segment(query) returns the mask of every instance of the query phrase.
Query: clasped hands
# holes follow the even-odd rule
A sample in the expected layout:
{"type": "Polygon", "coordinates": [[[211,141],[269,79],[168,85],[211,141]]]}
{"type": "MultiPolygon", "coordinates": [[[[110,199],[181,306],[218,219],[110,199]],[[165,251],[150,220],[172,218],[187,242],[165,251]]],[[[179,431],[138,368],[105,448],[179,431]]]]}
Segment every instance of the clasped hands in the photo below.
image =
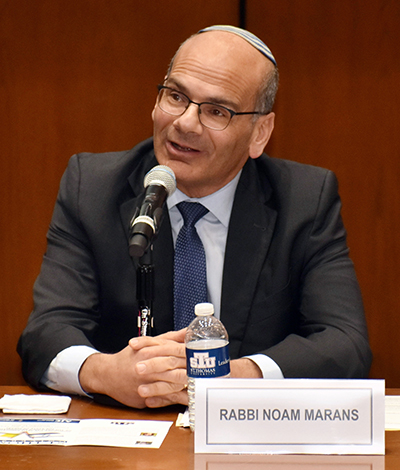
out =
{"type": "Polygon", "coordinates": [[[178,403],[187,405],[188,401],[186,388],[187,384],[186,361],[184,338],[186,329],[170,332],[154,337],[137,337],[130,340],[129,345],[119,352],[114,354],[96,353],[88,357],[80,369],[79,378],[81,386],[88,394],[95,393],[101,393],[109,396],[126,405],[137,408],[152,407],[160,407],[178,403]]]}
{"type": "MultiPolygon", "coordinates": [[[[79,378],[81,386],[88,394],[95,393],[105,394],[126,405],[136,408],[149,407],[153,408],[167,406],[173,404],[188,404],[187,389],[186,356],[184,340],[186,329],[170,332],[154,337],[137,337],[130,340],[128,346],[119,352],[114,354],[96,353],[88,357],[80,369],[79,378]]],[[[262,377],[261,371],[253,361],[247,358],[242,358],[231,361],[231,377],[262,377]]]]}

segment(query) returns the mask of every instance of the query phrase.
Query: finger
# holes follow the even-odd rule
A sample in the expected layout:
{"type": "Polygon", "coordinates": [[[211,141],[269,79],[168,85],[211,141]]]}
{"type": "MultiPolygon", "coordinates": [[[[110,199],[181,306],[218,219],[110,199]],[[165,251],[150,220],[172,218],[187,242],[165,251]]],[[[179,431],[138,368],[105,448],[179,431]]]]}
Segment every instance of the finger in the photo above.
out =
{"type": "Polygon", "coordinates": [[[135,365],[137,375],[147,375],[156,374],[177,369],[182,369],[186,372],[186,358],[174,356],[169,356],[163,357],[155,357],[151,359],[147,360],[142,360],[135,365]]]}
{"type": "Polygon", "coordinates": [[[178,332],[171,332],[170,331],[171,335],[167,334],[154,337],[144,336],[146,337],[139,337],[131,338],[129,342],[130,347],[135,350],[139,350],[143,348],[148,347],[167,344],[178,344],[183,347],[184,343],[184,333],[182,337],[181,332],[185,330],[181,330],[178,332]],[[176,333],[181,333],[177,335],[176,333]]]}
{"type": "Polygon", "coordinates": [[[171,341],[165,343],[158,345],[153,345],[141,348],[135,351],[136,357],[137,362],[148,360],[153,358],[174,356],[175,357],[185,359],[186,355],[185,345],[171,341]]]}
{"type": "Polygon", "coordinates": [[[131,338],[128,343],[131,348],[135,350],[138,350],[142,348],[152,346],[159,345],[161,341],[160,341],[159,337],[149,337],[145,336],[147,337],[139,337],[131,338]]]}
{"type": "Polygon", "coordinates": [[[157,383],[141,385],[138,388],[138,392],[139,396],[145,399],[147,398],[164,396],[179,392],[185,387],[181,384],[174,384],[167,382],[155,382],[157,383]]]}
{"type": "Polygon", "coordinates": [[[143,383],[139,385],[137,390],[140,397],[145,398],[167,395],[171,393],[175,393],[182,390],[186,388],[187,384],[187,378],[185,370],[177,370],[175,371],[166,372],[154,377],[152,382],[143,383]]]}
{"type": "Polygon", "coordinates": [[[179,342],[184,342],[185,335],[187,330],[187,328],[183,328],[183,329],[176,331],[172,331],[159,335],[161,338],[165,338],[171,340],[179,342]]]}
{"type": "Polygon", "coordinates": [[[157,374],[142,376],[138,386],[148,387],[145,392],[143,387],[141,396],[147,396],[145,397],[168,394],[172,391],[177,391],[187,386],[187,378],[186,369],[174,369],[176,370],[162,372],[157,374]]]}
{"type": "Polygon", "coordinates": [[[174,404],[181,404],[187,406],[188,404],[188,398],[186,390],[183,390],[178,392],[163,396],[146,398],[145,401],[146,406],[150,408],[155,408],[168,406],[174,404]]]}
{"type": "MultiPolygon", "coordinates": [[[[175,373],[179,378],[178,383],[185,383],[186,377],[186,360],[175,357],[159,357],[161,358],[156,358],[146,361],[138,362],[135,367],[135,372],[141,383],[145,383],[154,382],[158,380],[164,380],[164,375],[168,373],[170,377],[175,373]]],[[[171,382],[177,380],[173,378],[168,380],[171,382]]]]}

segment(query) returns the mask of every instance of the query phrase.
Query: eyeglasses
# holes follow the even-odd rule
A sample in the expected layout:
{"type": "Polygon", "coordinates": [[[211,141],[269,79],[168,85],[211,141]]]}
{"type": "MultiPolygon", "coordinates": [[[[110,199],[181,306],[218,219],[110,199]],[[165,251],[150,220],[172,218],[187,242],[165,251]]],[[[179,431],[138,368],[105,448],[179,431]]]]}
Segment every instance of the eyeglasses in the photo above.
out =
{"type": "Polygon", "coordinates": [[[185,94],[167,86],[158,85],[159,94],[157,103],[160,109],[170,115],[179,116],[183,115],[190,105],[192,103],[198,106],[198,114],[200,122],[205,127],[214,130],[225,130],[233,117],[239,115],[247,115],[264,114],[259,112],[236,112],[224,106],[208,102],[197,103],[193,101],[185,94]]]}

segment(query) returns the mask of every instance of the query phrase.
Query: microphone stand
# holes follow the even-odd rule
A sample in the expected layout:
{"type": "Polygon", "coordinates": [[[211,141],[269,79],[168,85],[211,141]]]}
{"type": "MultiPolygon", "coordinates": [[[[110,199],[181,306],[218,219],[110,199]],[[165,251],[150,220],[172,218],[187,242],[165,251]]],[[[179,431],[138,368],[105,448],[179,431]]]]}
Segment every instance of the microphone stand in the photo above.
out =
{"type": "Polygon", "coordinates": [[[137,288],[138,314],[138,336],[149,336],[153,327],[153,318],[152,311],[154,278],[152,256],[152,239],[156,237],[161,223],[165,199],[175,191],[176,187],[176,181],[174,173],[172,169],[163,165],[158,165],[153,168],[145,175],[144,182],[145,192],[140,208],[136,207],[135,214],[130,221],[129,238],[129,253],[132,258],[139,258],[139,262],[137,270],[137,288]]]}
{"type": "Polygon", "coordinates": [[[153,252],[153,246],[151,244],[142,257],[139,258],[139,264],[137,270],[137,290],[138,312],[138,336],[151,336],[153,325],[153,316],[152,307],[154,292],[154,277],[153,252]]]}
{"type": "MultiPolygon", "coordinates": [[[[139,259],[139,262],[137,270],[137,297],[139,309],[138,312],[138,336],[150,336],[153,325],[152,307],[153,295],[154,275],[152,257],[153,246],[151,244],[145,252],[139,259]]],[[[106,395],[95,393],[94,392],[93,397],[96,402],[109,406],[125,406],[116,400],[106,395]]]]}
{"type": "MultiPolygon", "coordinates": [[[[146,226],[146,224],[138,224],[137,232],[130,236],[129,253],[132,258],[138,259],[137,278],[138,323],[138,336],[151,336],[153,325],[153,314],[152,307],[154,295],[154,276],[153,253],[153,245],[150,237],[140,230],[140,225],[146,226]]],[[[154,212],[153,216],[154,220],[154,238],[157,234],[162,220],[162,208],[158,208],[154,212]]],[[[132,220],[133,222],[139,214],[137,209],[132,220]]],[[[131,232],[133,226],[131,221],[131,232]]]]}
{"type": "MultiPolygon", "coordinates": [[[[154,295],[154,279],[153,248],[152,237],[147,233],[148,228],[146,223],[136,224],[136,233],[132,233],[134,225],[133,222],[137,219],[139,212],[137,208],[131,222],[131,232],[129,246],[129,253],[132,258],[138,259],[137,278],[138,324],[138,336],[151,336],[153,325],[153,314],[152,307],[154,295]]],[[[161,224],[163,211],[162,208],[158,208],[153,212],[154,226],[154,239],[157,235],[161,224]]]]}

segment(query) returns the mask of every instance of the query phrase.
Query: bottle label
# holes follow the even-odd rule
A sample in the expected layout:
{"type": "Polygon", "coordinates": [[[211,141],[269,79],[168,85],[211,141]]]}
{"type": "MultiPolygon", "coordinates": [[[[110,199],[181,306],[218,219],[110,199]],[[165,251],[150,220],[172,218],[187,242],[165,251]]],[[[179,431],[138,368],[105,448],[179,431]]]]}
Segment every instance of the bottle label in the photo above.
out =
{"type": "Polygon", "coordinates": [[[187,364],[187,373],[189,377],[197,378],[220,377],[228,375],[230,371],[229,347],[226,345],[222,347],[211,349],[196,349],[186,348],[187,364]]]}

